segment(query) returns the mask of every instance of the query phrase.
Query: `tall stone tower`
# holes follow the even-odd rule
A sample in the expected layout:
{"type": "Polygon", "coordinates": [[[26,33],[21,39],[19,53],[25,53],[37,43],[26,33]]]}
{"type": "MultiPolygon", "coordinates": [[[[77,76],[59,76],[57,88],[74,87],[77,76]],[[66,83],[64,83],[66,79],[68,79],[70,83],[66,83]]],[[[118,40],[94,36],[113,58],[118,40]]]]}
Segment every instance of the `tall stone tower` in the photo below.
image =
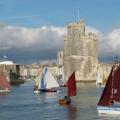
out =
{"type": "Polygon", "coordinates": [[[70,75],[74,70],[75,72],[77,81],[90,82],[95,81],[95,73],[94,71],[98,63],[98,44],[98,40],[96,35],[92,33],[87,33],[85,30],[85,23],[82,21],[78,21],[80,22],[69,24],[67,27],[67,34],[64,39],[64,63],[65,71],[66,81],[70,75]]]}

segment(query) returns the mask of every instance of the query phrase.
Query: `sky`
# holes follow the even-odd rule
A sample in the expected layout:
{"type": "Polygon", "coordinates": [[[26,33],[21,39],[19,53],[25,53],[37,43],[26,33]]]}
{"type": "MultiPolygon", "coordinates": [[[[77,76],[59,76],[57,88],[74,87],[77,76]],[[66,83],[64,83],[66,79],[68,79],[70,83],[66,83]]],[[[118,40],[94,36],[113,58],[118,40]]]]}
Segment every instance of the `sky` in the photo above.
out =
{"type": "Polygon", "coordinates": [[[96,34],[99,36],[99,56],[105,56],[120,55],[120,50],[119,52],[120,44],[120,13],[119,15],[120,7],[120,0],[0,0],[0,56],[1,60],[6,55],[8,58],[17,62],[27,62],[39,60],[56,59],[57,55],[57,50],[63,49],[64,43],[64,36],[66,33],[66,28],[68,24],[72,22],[72,23],[76,22],[80,19],[84,20],[86,25],[86,30],[87,30],[96,34]]]}

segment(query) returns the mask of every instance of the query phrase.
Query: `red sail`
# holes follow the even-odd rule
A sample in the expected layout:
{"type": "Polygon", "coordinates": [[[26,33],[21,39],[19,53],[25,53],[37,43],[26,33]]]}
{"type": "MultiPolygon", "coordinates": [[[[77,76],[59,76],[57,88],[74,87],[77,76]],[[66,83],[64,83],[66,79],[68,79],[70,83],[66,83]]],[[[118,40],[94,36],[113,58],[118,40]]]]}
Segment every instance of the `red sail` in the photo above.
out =
{"type": "Polygon", "coordinates": [[[75,96],[76,94],[76,84],[75,73],[74,71],[68,80],[67,84],[68,90],[68,96],[70,97],[71,96],[75,96]]]}
{"type": "Polygon", "coordinates": [[[113,71],[113,67],[108,78],[106,85],[104,89],[101,97],[98,103],[98,107],[99,105],[102,106],[110,106],[111,105],[111,101],[112,89],[112,83],[113,71]]]}
{"type": "Polygon", "coordinates": [[[118,68],[115,68],[113,76],[114,77],[113,80],[113,100],[119,102],[120,102],[120,65],[118,66],[116,67],[118,68]]]}
{"type": "Polygon", "coordinates": [[[10,89],[11,87],[9,83],[6,78],[6,77],[2,71],[0,71],[0,89],[10,89]]]}

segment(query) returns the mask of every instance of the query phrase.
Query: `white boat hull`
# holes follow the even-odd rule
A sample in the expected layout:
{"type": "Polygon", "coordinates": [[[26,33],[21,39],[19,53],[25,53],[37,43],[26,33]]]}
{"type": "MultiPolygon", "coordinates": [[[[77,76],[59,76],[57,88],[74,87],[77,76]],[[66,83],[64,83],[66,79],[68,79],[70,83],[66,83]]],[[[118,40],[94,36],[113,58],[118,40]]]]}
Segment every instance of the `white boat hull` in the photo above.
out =
{"type": "Polygon", "coordinates": [[[40,91],[38,90],[34,90],[34,93],[40,93],[40,91]]]}
{"type": "Polygon", "coordinates": [[[10,92],[10,90],[6,89],[4,90],[0,90],[0,93],[3,93],[10,92]]]}
{"type": "Polygon", "coordinates": [[[107,107],[99,106],[97,107],[98,113],[103,114],[120,114],[120,107],[107,107]]]}

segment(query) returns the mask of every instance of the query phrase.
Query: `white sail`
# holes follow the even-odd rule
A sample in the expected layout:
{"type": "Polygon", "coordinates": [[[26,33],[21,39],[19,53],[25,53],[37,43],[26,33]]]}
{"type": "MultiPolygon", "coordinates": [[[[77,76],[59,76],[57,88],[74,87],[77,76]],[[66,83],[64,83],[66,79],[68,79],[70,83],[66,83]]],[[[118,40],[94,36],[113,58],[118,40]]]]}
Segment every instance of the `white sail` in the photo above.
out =
{"type": "Polygon", "coordinates": [[[39,77],[38,82],[39,80],[38,84],[39,82],[38,86],[38,89],[49,89],[59,87],[59,85],[57,81],[48,69],[49,68],[44,68],[43,71],[39,77]],[[43,88],[43,86],[44,86],[44,87],[43,88]]]}
{"type": "Polygon", "coordinates": [[[46,73],[44,77],[44,80],[46,88],[47,89],[58,87],[59,87],[59,85],[55,78],[54,77],[50,72],[48,69],[47,69],[46,73]]]}
{"type": "Polygon", "coordinates": [[[96,81],[96,85],[102,84],[102,79],[101,79],[99,70],[97,70],[97,74],[96,81]]]}

